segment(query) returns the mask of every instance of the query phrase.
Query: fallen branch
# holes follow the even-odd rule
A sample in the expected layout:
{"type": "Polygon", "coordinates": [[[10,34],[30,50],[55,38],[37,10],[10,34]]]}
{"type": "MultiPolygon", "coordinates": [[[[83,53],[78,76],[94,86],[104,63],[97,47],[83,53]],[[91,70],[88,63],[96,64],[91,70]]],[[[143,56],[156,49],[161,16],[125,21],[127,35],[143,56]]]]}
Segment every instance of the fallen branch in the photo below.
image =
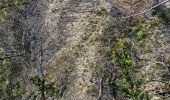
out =
{"type": "Polygon", "coordinates": [[[104,75],[102,75],[102,77],[100,79],[100,83],[99,94],[96,100],[100,100],[102,95],[102,87],[103,79],[104,75]]]}
{"type": "Polygon", "coordinates": [[[28,3],[23,3],[19,4],[9,4],[6,6],[2,6],[0,7],[0,11],[4,10],[2,9],[7,9],[18,6],[28,5],[28,3]]]}
{"type": "Polygon", "coordinates": [[[165,91],[157,92],[157,94],[162,95],[166,95],[166,94],[170,95],[170,89],[169,91],[165,91]]]}
{"type": "Polygon", "coordinates": [[[119,18],[122,19],[131,18],[132,17],[141,15],[147,12],[152,10],[153,9],[157,7],[170,1],[170,0],[166,0],[162,2],[158,4],[157,4],[154,6],[153,6],[150,8],[140,12],[133,15],[131,15],[119,18]]]}
{"type": "Polygon", "coordinates": [[[147,84],[151,82],[158,82],[163,83],[165,81],[157,80],[150,80],[145,83],[146,84],[147,84]]]}
{"type": "Polygon", "coordinates": [[[9,58],[18,57],[22,55],[23,54],[18,54],[14,55],[11,55],[0,57],[0,60],[5,60],[3,59],[9,58]]]}

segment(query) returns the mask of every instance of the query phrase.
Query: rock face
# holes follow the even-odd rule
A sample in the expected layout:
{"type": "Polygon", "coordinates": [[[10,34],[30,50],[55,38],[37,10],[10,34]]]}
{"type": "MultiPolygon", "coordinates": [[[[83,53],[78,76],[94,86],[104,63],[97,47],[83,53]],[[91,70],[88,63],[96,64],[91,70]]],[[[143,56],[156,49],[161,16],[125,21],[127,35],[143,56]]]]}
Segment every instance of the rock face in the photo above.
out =
{"type": "MultiPolygon", "coordinates": [[[[103,87],[102,96],[98,96],[100,88],[100,81],[99,81],[108,67],[112,66],[109,58],[106,57],[107,53],[105,50],[107,47],[103,45],[103,37],[107,35],[104,34],[106,27],[110,24],[115,24],[114,32],[119,31],[119,29],[116,29],[118,21],[116,18],[122,14],[130,14],[148,7],[153,3],[149,3],[145,0],[133,0],[133,3],[129,3],[124,0],[28,0],[24,10],[13,10],[10,17],[7,19],[6,23],[3,23],[0,28],[0,46],[5,48],[18,54],[22,53],[22,56],[19,58],[26,62],[24,62],[23,66],[26,66],[25,70],[29,70],[29,72],[23,71],[24,75],[27,76],[33,72],[38,74],[41,79],[46,74],[48,82],[54,82],[58,83],[60,87],[60,91],[64,95],[59,100],[95,100],[99,97],[101,97],[101,100],[112,100],[113,97],[109,94],[107,87],[103,87]],[[149,4],[145,7],[141,5],[149,4]]],[[[47,98],[50,100],[53,98],[47,98]]]]}

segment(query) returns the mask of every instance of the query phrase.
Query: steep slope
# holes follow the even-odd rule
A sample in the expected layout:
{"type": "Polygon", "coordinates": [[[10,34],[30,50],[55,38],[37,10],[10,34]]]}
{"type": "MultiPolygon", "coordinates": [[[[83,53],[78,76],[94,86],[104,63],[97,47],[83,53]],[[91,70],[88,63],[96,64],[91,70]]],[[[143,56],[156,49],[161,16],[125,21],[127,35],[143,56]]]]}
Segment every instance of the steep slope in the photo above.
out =
{"type": "Polygon", "coordinates": [[[61,34],[65,34],[68,36],[65,40],[65,44],[64,47],[59,50],[51,60],[49,69],[46,74],[51,73],[51,75],[49,75],[50,79],[59,82],[60,86],[61,86],[61,90],[64,94],[63,98],[73,100],[86,100],[88,99],[93,100],[97,97],[95,96],[90,96],[87,92],[89,89],[94,83],[89,81],[93,78],[92,74],[96,72],[92,72],[96,69],[100,70],[100,68],[104,67],[104,59],[102,62],[102,56],[99,51],[100,51],[101,47],[100,39],[103,33],[102,33],[107,23],[107,17],[105,16],[96,16],[95,11],[95,10],[99,10],[103,8],[108,10],[110,9],[105,7],[111,7],[110,3],[105,2],[105,5],[101,4],[104,2],[89,0],[91,1],[65,1],[58,3],[53,2],[52,4],[55,10],[57,11],[58,7],[57,6],[63,3],[63,6],[59,6],[61,7],[60,13],[57,18],[61,17],[61,20],[59,24],[62,24],[62,31],[65,31],[61,34]]]}
{"type": "MultiPolygon", "coordinates": [[[[133,14],[148,8],[153,4],[153,0],[133,0],[129,2],[125,0],[27,0],[27,2],[24,9],[11,9],[11,15],[7,17],[5,23],[0,25],[0,47],[2,47],[8,52],[12,52],[9,54],[20,55],[12,58],[15,62],[22,62],[17,65],[23,68],[20,74],[19,80],[23,82],[24,88],[27,92],[24,96],[23,100],[27,97],[30,92],[37,90],[32,84],[29,79],[30,75],[37,74],[42,80],[45,76],[46,83],[54,82],[58,85],[60,97],[52,97],[45,95],[48,100],[98,100],[113,100],[116,93],[116,91],[108,86],[107,80],[114,77],[117,71],[111,58],[112,42],[116,41],[118,37],[123,37],[123,32],[127,32],[130,26],[128,22],[132,23],[136,19],[121,19],[117,17],[133,14]]],[[[154,74],[151,79],[159,80],[160,76],[156,75],[162,71],[168,73],[168,71],[163,69],[165,66],[152,70],[154,65],[160,63],[157,60],[161,54],[165,55],[169,55],[169,36],[168,32],[162,32],[162,29],[158,28],[160,32],[156,32],[148,38],[149,41],[143,51],[138,46],[138,41],[134,38],[125,37],[125,41],[131,39],[137,46],[137,55],[141,58],[138,63],[141,67],[141,71],[145,75],[146,81],[151,73],[154,74]]],[[[153,86],[152,82],[148,85],[148,91],[153,90],[149,88],[153,86]]],[[[128,32],[133,36],[130,32],[128,32]]]]}

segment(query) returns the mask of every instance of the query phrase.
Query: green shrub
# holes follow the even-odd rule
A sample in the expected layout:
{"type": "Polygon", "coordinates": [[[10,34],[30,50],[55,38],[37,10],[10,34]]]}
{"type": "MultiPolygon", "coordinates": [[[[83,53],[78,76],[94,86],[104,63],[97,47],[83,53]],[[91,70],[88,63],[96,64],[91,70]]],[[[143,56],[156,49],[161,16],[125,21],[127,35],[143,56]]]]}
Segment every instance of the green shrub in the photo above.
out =
{"type": "Polygon", "coordinates": [[[157,17],[152,17],[148,19],[142,17],[142,18],[137,19],[132,23],[131,28],[132,32],[138,40],[144,40],[148,37],[152,35],[154,32],[156,27],[160,25],[161,23],[160,19],[157,17]]]}
{"type": "Polygon", "coordinates": [[[117,90],[115,91],[119,91],[118,92],[126,94],[129,98],[129,99],[134,100],[149,100],[149,96],[147,92],[147,91],[142,90],[141,85],[143,80],[139,77],[137,75],[138,73],[137,66],[135,65],[131,55],[134,53],[129,50],[130,49],[124,39],[118,39],[118,41],[116,43],[115,47],[112,51],[112,58],[117,67],[119,74],[119,75],[114,81],[110,79],[108,81],[108,85],[113,88],[117,90]]]}
{"type": "Polygon", "coordinates": [[[53,82],[47,83],[45,79],[45,78],[41,80],[38,75],[35,75],[30,78],[30,79],[37,88],[38,86],[38,92],[37,90],[34,94],[33,92],[34,95],[32,95],[35,99],[39,94],[41,98],[44,98],[44,99],[41,100],[45,100],[45,95],[45,94],[52,97],[55,96],[56,97],[60,96],[59,91],[58,85],[53,82]]]}
{"type": "MultiPolygon", "coordinates": [[[[3,56],[4,51],[1,47],[0,49],[0,57],[3,59],[1,59],[2,61],[0,63],[0,99],[2,100],[6,99],[4,100],[14,100],[18,99],[18,100],[22,98],[22,96],[25,92],[21,86],[21,82],[20,82],[17,80],[11,79],[11,74],[14,73],[19,72],[17,68],[14,70],[13,68],[17,67],[15,66],[11,66],[11,62],[10,59],[4,58],[3,58],[2,54],[3,56]]],[[[15,77],[16,79],[18,78],[16,77],[15,77]]]]}

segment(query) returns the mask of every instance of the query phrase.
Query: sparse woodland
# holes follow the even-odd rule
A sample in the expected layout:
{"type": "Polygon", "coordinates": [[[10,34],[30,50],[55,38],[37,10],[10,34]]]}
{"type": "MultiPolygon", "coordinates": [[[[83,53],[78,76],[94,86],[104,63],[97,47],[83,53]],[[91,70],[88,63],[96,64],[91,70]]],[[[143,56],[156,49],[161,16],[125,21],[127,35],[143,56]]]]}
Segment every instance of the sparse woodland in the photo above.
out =
{"type": "Polygon", "coordinates": [[[170,100],[170,0],[0,0],[0,100],[170,100]]]}

